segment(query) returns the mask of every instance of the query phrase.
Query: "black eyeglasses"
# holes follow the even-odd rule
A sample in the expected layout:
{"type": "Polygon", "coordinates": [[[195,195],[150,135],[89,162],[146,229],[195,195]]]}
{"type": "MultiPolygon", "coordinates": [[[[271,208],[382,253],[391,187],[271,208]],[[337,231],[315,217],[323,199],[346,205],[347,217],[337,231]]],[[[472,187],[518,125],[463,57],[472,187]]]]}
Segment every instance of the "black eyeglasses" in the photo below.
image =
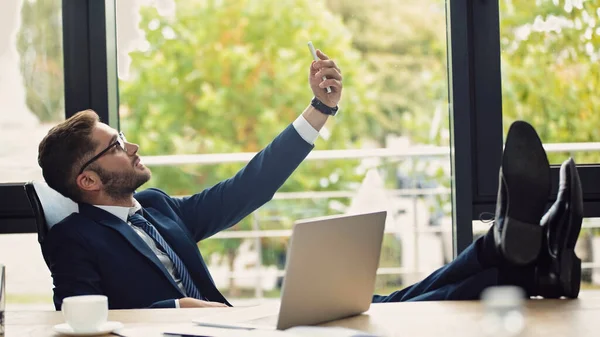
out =
{"type": "Polygon", "coordinates": [[[83,173],[86,168],[93,162],[99,158],[114,147],[116,146],[118,147],[123,151],[127,153],[126,145],[126,141],[127,141],[123,133],[121,132],[120,132],[116,140],[112,143],[106,148],[99,153],[84,164],[81,169],[79,173],[79,174],[83,173]]]}

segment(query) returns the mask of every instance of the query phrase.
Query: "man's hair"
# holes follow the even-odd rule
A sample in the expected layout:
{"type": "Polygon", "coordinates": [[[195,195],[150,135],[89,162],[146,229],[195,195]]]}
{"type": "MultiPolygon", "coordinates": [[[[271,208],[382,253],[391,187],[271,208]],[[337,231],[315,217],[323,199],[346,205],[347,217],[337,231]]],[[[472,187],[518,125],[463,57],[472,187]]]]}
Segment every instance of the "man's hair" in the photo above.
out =
{"type": "Polygon", "coordinates": [[[92,157],[97,145],[90,136],[95,125],[100,121],[97,113],[92,110],[85,110],[77,113],[68,119],[53,127],[39,144],[38,163],[42,170],[43,177],[48,185],[63,195],[77,202],[82,202],[83,197],[82,192],[77,185],[76,180],[76,176],[84,162],[92,157]]]}

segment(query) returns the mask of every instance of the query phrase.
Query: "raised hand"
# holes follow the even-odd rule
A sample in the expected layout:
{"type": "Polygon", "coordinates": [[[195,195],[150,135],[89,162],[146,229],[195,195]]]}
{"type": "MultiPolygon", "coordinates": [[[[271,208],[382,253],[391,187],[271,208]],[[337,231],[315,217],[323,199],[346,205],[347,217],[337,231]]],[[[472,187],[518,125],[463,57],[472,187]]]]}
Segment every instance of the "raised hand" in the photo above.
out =
{"type": "Polygon", "coordinates": [[[337,106],[341,98],[342,86],[342,78],[341,71],[334,61],[332,60],[320,50],[317,50],[317,55],[320,60],[312,62],[309,74],[309,83],[316,98],[326,105],[333,107],[337,106]],[[329,85],[331,89],[331,93],[327,93],[326,89],[329,85]],[[327,80],[322,80],[323,76],[325,76],[327,80]]]}

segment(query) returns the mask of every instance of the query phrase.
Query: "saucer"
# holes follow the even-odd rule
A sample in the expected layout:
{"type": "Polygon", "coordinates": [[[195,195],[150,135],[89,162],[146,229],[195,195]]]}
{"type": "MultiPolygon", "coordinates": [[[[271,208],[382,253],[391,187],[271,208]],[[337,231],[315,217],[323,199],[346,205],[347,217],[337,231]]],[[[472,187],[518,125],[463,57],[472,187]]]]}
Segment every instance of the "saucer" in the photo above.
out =
{"type": "Polygon", "coordinates": [[[59,324],[54,326],[54,331],[64,335],[75,336],[93,336],[105,334],[109,333],[115,330],[123,328],[123,324],[119,322],[113,321],[108,321],[100,326],[99,328],[92,330],[73,331],[73,328],[66,323],[59,324]]]}

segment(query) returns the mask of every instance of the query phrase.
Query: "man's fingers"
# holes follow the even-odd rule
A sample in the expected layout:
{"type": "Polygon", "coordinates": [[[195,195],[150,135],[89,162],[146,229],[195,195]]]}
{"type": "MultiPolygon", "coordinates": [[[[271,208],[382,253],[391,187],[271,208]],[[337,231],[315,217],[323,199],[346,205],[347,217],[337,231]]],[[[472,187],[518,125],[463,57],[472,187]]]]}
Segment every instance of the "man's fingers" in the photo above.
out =
{"type": "Polygon", "coordinates": [[[342,87],[342,82],[338,80],[334,79],[328,79],[323,81],[319,84],[320,89],[321,88],[332,87],[337,89],[341,89],[342,87]]]}
{"type": "Polygon", "coordinates": [[[223,303],[218,302],[206,301],[204,302],[208,305],[206,306],[213,307],[227,307],[227,305],[223,303]]]}
{"type": "Polygon", "coordinates": [[[206,301],[187,297],[189,298],[183,298],[179,300],[180,308],[201,307],[228,307],[227,305],[223,303],[210,301],[206,301]]]}
{"type": "Polygon", "coordinates": [[[317,49],[317,56],[322,60],[327,60],[330,58],[325,54],[319,49],[317,49]]]}
{"type": "Polygon", "coordinates": [[[322,78],[324,76],[328,77],[326,78],[331,78],[336,79],[341,81],[342,80],[342,76],[340,72],[335,68],[322,68],[314,75],[318,78],[322,78]]]}
{"type": "Polygon", "coordinates": [[[313,66],[312,68],[315,69],[319,70],[325,68],[333,68],[337,70],[337,71],[341,73],[341,71],[340,69],[333,60],[332,60],[326,59],[328,60],[324,60],[314,61],[313,66]]]}

